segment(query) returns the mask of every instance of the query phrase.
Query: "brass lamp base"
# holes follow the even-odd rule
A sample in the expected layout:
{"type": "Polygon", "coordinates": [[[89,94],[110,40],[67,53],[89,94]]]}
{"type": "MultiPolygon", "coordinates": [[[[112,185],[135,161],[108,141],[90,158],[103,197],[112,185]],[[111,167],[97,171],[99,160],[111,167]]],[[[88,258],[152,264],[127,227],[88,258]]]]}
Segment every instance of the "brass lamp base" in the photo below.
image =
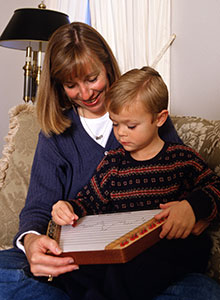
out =
{"type": "Polygon", "coordinates": [[[26,49],[26,53],[25,64],[23,68],[24,70],[24,86],[23,99],[25,102],[29,102],[30,100],[34,103],[35,101],[37,89],[40,81],[41,72],[42,66],[41,67],[42,55],[42,42],[39,42],[39,50],[37,51],[32,51],[32,49],[29,45],[26,49]]]}

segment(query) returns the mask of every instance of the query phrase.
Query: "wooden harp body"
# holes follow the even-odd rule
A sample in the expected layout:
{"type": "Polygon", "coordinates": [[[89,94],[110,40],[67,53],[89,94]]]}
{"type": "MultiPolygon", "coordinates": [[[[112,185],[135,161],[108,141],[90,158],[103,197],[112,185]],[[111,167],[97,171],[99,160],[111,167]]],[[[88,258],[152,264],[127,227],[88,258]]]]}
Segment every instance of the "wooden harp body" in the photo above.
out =
{"type": "Polygon", "coordinates": [[[59,244],[63,252],[60,256],[71,256],[74,258],[74,262],[79,265],[84,264],[103,264],[126,263],[142,252],[153,245],[160,240],[159,235],[162,224],[166,221],[162,220],[158,221],[154,219],[154,215],[161,211],[159,210],[145,210],[143,211],[138,211],[106,214],[86,216],[78,220],[76,226],[66,225],[68,226],[60,226],[51,221],[48,226],[47,235],[56,240],[59,244]]]}

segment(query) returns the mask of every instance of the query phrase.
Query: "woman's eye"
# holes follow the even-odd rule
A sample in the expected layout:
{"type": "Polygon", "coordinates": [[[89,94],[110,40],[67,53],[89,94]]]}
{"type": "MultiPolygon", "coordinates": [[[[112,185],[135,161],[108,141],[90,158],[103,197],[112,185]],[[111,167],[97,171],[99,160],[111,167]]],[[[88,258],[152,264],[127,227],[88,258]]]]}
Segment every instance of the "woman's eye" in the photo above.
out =
{"type": "Polygon", "coordinates": [[[132,125],[127,127],[130,129],[134,129],[136,126],[136,125],[132,125]]]}
{"type": "Polygon", "coordinates": [[[111,124],[115,127],[119,125],[117,123],[113,123],[111,124]]]}
{"type": "Polygon", "coordinates": [[[75,84],[70,83],[68,84],[64,84],[64,87],[69,89],[73,89],[75,86],[75,84]]]}
{"type": "Polygon", "coordinates": [[[97,76],[93,77],[92,77],[87,80],[90,82],[95,82],[97,80],[97,76]]]}

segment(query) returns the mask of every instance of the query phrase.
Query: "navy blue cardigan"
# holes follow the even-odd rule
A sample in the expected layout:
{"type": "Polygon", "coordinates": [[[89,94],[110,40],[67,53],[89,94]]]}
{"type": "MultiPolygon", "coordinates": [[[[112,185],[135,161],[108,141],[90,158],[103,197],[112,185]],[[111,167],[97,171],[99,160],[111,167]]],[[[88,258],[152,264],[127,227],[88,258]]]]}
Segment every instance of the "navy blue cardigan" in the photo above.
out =
{"type": "MultiPolygon", "coordinates": [[[[70,110],[67,114],[72,121],[72,126],[66,130],[63,134],[57,135],[53,135],[48,138],[41,131],[40,133],[32,167],[31,176],[28,192],[25,205],[20,214],[19,232],[15,235],[14,243],[18,236],[27,231],[32,230],[45,234],[48,222],[51,217],[51,213],[52,205],[59,200],[73,199],[89,180],[92,176],[97,166],[102,159],[106,151],[117,148],[119,144],[115,138],[112,130],[105,148],[102,147],[91,138],[84,129],[77,114],[74,110],[70,110]]],[[[181,141],[178,136],[169,117],[161,130],[160,136],[166,141],[177,142],[181,141]]]]}

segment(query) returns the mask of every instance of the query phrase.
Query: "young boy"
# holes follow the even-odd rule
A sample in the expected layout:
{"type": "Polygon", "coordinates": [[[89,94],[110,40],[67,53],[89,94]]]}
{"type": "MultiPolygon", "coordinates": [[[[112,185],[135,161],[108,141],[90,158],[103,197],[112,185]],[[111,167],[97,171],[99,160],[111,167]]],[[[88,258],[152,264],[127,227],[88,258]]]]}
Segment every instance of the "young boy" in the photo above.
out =
{"type": "Polygon", "coordinates": [[[161,237],[176,238],[184,238],[189,235],[196,221],[203,219],[210,221],[215,218],[217,211],[216,206],[219,205],[220,185],[219,179],[206,165],[199,155],[185,145],[167,144],[158,136],[158,128],[164,124],[168,115],[168,91],[166,86],[158,72],[149,67],[145,67],[140,70],[134,69],[123,75],[111,88],[107,94],[106,101],[110,117],[113,123],[114,133],[117,139],[123,147],[109,152],[99,165],[96,172],[90,182],[78,195],[76,199],[67,201],[58,201],[53,208],[52,215],[55,222],[60,225],[71,224],[79,217],[89,214],[95,214],[134,210],[164,208],[163,212],[159,214],[156,218],[169,217],[161,233],[161,237]]]}
{"type": "Polygon", "coordinates": [[[162,212],[155,217],[159,219],[166,216],[167,218],[160,235],[161,238],[167,237],[141,255],[146,266],[144,275],[148,280],[148,296],[159,290],[186,273],[195,272],[205,272],[211,245],[205,233],[197,236],[191,234],[196,221],[203,220],[211,221],[216,217],[220,194],[220,178],[210,170],[199,155],[192,149],[182,144],[165,143],[158,134],[158,128],[163,125],[167,118],[168,93],[167,88],[158,72],[148,66],[139,70],[135,69],[128,72],[112,85],[106,96],[107,106],[117,140],[123,147],[110,151],[101,162],[89,183],[77,195],[76,199],[65,201],[59,201],[53,206],[52,213],[53,220],[59,225],[72,224],[80,217],[89,214],[93,214],[162,208],[162,212]],[[155,288],[160,280],[160,287],[155,288]]]}

